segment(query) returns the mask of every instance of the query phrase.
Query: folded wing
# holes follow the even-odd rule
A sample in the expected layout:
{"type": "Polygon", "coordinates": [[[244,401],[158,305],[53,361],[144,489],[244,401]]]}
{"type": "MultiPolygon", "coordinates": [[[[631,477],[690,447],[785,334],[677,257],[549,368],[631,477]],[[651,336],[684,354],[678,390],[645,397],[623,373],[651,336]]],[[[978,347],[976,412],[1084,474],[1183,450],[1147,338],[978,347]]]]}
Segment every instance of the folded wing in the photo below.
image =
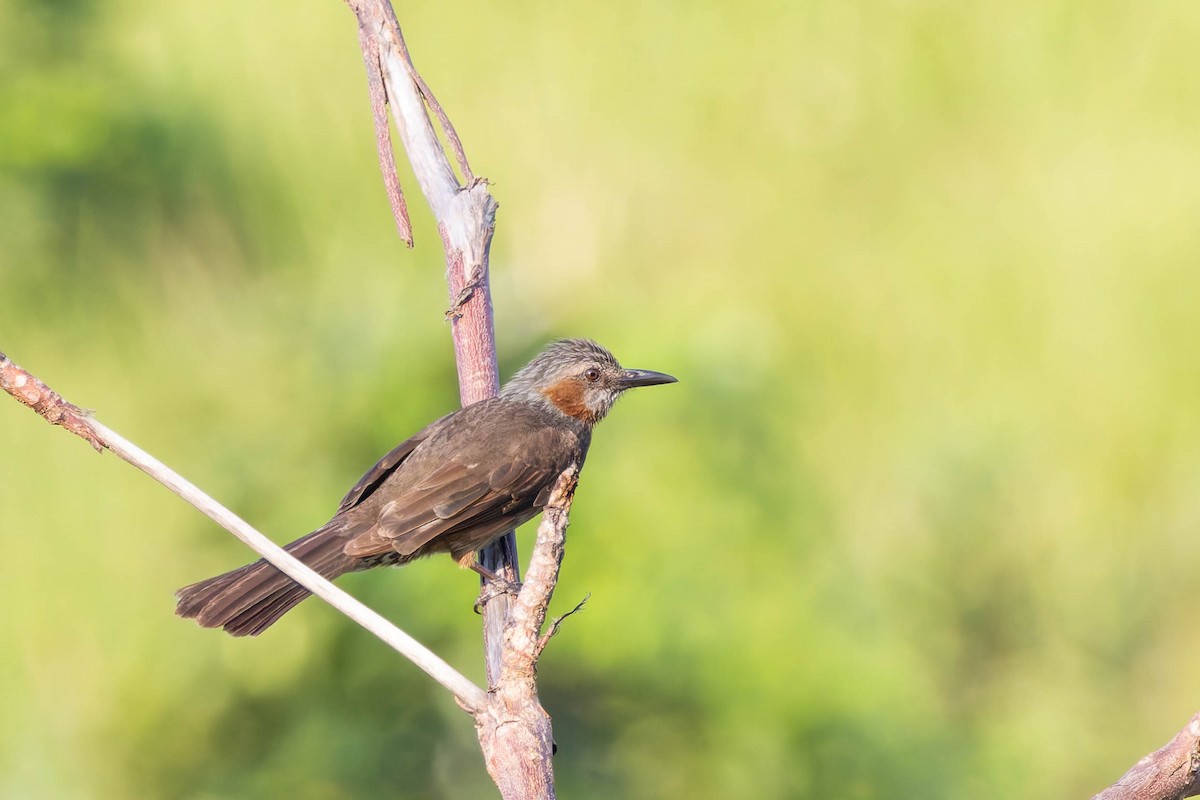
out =
{"type": "Polygon", "coordinates": [[[550,463],[535,464],[533,458],[523,458],[493,467],[453,460],[439,467],[423,480],[383,506],[375,525],[346,544],[344,553],[355,558],[367,558],[393,550],[404,556],[411,556],[438,537],[473,531],[492,531],[503,522],[515,525],[532,517],[547,501],[550,486],[567,464],[550,463]]]}
{"type": "Polygon", "coordinates": [[[384,482],[384,481],[418,446],[432,435],[438,427],[457,412],[453,412],[440,418],[395,447],[370,469],[346,495],[339,505],[337,513],[341,513],[359,504],[384,482]]]}

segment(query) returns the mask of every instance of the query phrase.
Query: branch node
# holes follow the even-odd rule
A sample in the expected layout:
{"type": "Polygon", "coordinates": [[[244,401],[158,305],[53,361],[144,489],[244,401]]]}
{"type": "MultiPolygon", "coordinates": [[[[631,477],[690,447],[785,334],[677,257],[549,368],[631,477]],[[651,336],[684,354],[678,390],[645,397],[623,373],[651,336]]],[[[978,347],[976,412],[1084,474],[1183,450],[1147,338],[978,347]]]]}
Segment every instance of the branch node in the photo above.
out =
{"type": "Polygon", "coordinates": [[[450,307],[446,310],[444,315],[447,320],[453,322],[463,317],[462,310],[475,294],[475,293],[483,288],[486,282],[486,274],[483,264],[478,264],[474,269],[470,279],[455,298],[450,307]]]}

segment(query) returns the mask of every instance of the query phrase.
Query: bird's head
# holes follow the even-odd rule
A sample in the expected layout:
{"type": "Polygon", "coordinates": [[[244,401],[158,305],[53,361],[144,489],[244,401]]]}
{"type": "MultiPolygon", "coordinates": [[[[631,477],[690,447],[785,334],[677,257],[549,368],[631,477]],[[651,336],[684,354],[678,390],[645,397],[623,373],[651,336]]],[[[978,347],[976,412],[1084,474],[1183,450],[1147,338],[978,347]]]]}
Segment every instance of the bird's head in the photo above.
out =
{"type": "Polygon", "coordinates": [[[556,410],[589,426],[594,425],[607,414],[618,397],[629,388],[677,382],[675,378],[667,374],[645,370],[624,369],[608,350],[588,339],[564,339],[553,343],[515,374],[502,390],[503,395],[524,397],[528,399],[546,403],[556,410]]]}

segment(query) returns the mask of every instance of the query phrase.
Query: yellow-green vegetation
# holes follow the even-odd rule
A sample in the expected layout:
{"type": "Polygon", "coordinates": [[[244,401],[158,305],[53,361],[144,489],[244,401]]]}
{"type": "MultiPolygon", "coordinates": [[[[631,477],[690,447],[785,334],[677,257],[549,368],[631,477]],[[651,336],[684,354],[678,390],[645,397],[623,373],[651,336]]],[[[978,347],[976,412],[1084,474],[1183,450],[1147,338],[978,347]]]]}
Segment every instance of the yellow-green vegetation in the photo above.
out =
{"type": "MultiPolygon", "coordinates": [[[[663,2],[647,3],[431,3],[397,6],[413,52],[501,204],[492,270],[504,374],[556,335],[592,335],[630,365],[672,372],[681,384],[628,398],[599,431],[577,498],[557,612],[592,594],[586,613],[570,619],[542,662],[543,701],[554,717],[564,798],[1057,798],[1089,796],[1170,736],[1200,704],[1200,580],[1200,69],[1200,5],[1095,2],[663,2]]],[[[399,246],[378,174],[353,16],[341,1],[173,3],[0,0],[0,349],[282,542],[319,525],[378,454],[456,403],[440,240],[410,177],[417,249],[399,246]]],[[[247,561],[240,544],[152,482],[0,397],[0,798],[467,798],[492,796],[468,719],[426,676],[314,600],[258,640],[235,640],[172,617],[174,588],[247,561]]],[[[443,558],[342,583],[482,682],[474,577],[443,558]]]]}

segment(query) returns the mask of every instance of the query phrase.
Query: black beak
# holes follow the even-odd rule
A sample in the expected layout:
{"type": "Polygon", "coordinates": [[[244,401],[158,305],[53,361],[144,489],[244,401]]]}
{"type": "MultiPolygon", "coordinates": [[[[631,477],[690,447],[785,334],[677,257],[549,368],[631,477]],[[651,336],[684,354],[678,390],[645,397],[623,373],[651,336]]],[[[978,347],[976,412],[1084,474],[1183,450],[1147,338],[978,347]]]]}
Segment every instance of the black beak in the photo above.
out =
{"type": "Polygon", "coordinates": [[[622,389],[672,383],[677,382],[677,378],[664,373],[646,370],[624,369],[619,380],[622,389]]]}

